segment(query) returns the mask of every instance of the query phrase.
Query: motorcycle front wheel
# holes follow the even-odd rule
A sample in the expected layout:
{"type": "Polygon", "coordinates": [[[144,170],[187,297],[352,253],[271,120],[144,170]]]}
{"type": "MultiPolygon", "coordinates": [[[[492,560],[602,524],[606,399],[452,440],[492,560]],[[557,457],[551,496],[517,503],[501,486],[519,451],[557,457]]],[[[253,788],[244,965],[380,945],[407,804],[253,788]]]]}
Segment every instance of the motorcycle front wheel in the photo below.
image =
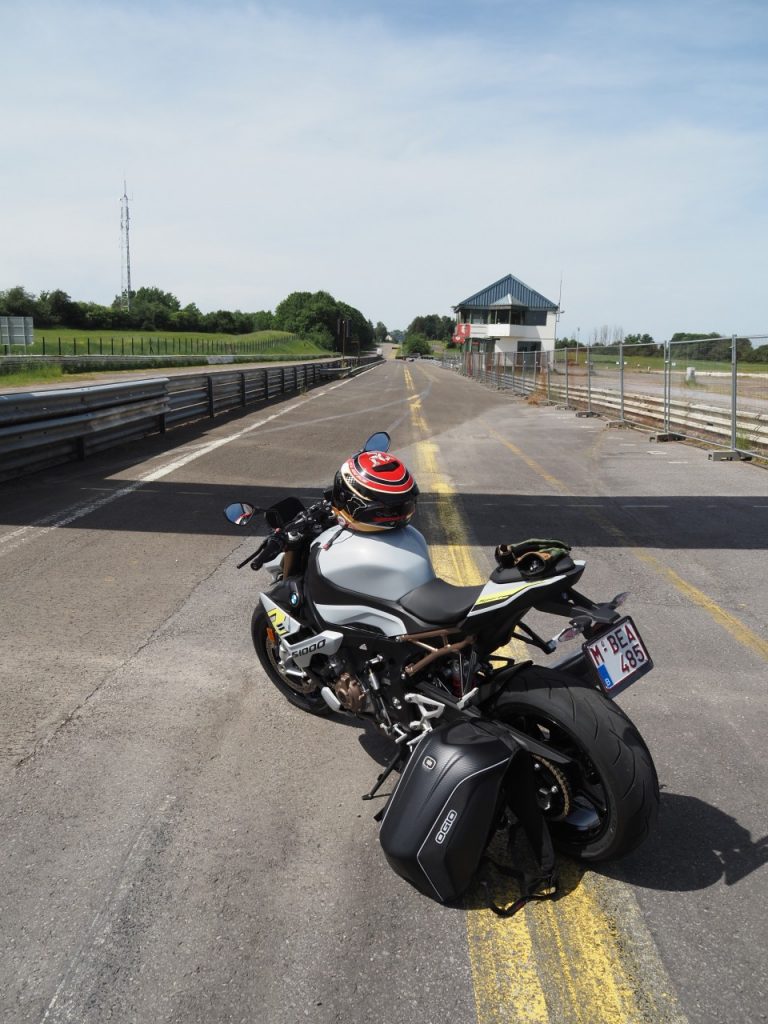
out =
{"type": "Polygon", "coordinates": [[[566,767],[539,757],[533,757],[539,803],[549,826],[554,845],[562,852],[584,861],[597,862],[624,856],[646,839],[657,817],[659,801],[658,778],[649,750],[634,725],[616,704],[595,689],[580,686],[566,674],[545,667],[533,666],[514,675],[512,685],[496,699],[492,715],[571,758],[571,764],[566,767]]]}
{"type": "Polygon", "coordinates": [[[316,715],[325,715],[331,710],[321,695],[319,684],[289,675],[284,671],[279,658],[279,641],[263,608],[260,604],[253,612],[251,624],[252,639],[257,656],[267,676],[288,701],[303,710],[316,715]]]}

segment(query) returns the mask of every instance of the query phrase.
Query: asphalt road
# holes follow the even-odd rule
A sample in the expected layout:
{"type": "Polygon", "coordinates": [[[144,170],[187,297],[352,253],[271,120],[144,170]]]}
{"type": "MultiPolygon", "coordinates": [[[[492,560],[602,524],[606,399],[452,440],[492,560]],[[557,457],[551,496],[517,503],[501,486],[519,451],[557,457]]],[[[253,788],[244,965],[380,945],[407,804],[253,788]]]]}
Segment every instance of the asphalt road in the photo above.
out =
{"type": "MultiPolygon", "coordinates": [[[[302,716],[265,681],[251,651],[248,624],[261,576],[234,567],[256,544],[227,524],[220,511],[234,497],[264,504],[287,493],[318,495],[342,459],[376,429],[390,430],[396,452],[417,466],[424,441],[433,443],[478,564],[488,567],[495,543],[525,536],[564,536],[589,563],[582,588],[601,598],[629,588],[632,612],[655,658],[656,670],[619,698],[653,751],[664,792],[657,833],[629,859],[586,874],[578,887],[599,886],[622,947],[644,935],[647,972],[635,979],[639,991],[667,989],[679,1018],[701,1023],[766,1020],[768,772],[763,754],[766,731],[768,473],[748,464],[708,462],[704,450],[647,443],[647,436],[498,394],[429,363],[388,363],[357,377],[260,410],[184,429],[71,466],[0,485],[0,617],[3,639],[0,696],[0,824],[2,843],[0,1018],[5,1022],[293,1022],[489,1024],[501,1019],[563,1024],[600,1021],[600,1007],[548,1000],[544,1018],[511,1003],[492,1017],[477,996],[483,982],[468,917],[487,912],[441,908],[415,893],[389,870],[378,845],[373,805],[361,802],[387,749],[379,738],[351,722],[302,716]]],[[[538,957],[541,976],[572,972],[584,951],[566,946],[538,957]]],[[[535,906],[525,911],[535,946],[542,919],[535,906]]],[[[576,891],[549,908],[564,918],[576,891]]],[[[429,487],[421,497],[429,537],[429,487]]]]}

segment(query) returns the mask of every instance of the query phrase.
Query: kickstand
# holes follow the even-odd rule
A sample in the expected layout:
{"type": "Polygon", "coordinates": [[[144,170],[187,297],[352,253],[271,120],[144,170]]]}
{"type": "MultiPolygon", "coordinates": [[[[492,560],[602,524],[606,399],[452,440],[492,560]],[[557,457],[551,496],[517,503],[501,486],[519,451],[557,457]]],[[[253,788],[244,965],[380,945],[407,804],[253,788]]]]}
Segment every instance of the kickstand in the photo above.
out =
{"type": "Polygon", "coordinates": [[[397,753],[390,761],[379,775],[374,785],[370,791],[362,796],[363,800],[372,800],[378,791],[389,776],[405,758],[405,752],[402,747],[399,747],[397,753]]]}

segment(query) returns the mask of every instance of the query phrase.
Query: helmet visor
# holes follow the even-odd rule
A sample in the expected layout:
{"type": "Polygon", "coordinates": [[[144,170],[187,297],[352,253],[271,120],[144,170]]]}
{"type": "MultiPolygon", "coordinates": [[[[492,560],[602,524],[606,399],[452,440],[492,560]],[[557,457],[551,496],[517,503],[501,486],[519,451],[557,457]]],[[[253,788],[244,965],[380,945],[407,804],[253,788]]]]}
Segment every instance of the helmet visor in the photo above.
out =
{"type": "MultiPolygon", "coordinates": [[[[360,523],[384,526],[408,523],[415,513],[416,503],[414,499],[410,497],[396,503],[372,503],[365,505],[361,502],[361,507],[354,510],[354,519],[360,523]]],[[[350,506],[354,503],[350,502],[350,506]]]]}

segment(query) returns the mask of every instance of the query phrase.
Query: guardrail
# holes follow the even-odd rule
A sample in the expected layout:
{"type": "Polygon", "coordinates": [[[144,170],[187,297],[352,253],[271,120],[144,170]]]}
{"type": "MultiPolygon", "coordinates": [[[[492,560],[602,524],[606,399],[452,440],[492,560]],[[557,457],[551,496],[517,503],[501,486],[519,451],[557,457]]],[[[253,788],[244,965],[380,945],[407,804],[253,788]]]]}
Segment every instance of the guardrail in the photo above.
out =
{"type": "MultiPolygon", "coordinates": [[[[317,362],[246,370],[158,377],[101,385],[0,394],[0,481],[62,462],[85,458],[90,454],[198,419],[217,415],[256,403],[266,403],[280,396],[300,392],[327,380],[328,376],[317,362]]],[[[337,363],[325,364],[325,368],[345,372],[360,372],[380,360],[371,360],[352,367],[337,363]]]]}

